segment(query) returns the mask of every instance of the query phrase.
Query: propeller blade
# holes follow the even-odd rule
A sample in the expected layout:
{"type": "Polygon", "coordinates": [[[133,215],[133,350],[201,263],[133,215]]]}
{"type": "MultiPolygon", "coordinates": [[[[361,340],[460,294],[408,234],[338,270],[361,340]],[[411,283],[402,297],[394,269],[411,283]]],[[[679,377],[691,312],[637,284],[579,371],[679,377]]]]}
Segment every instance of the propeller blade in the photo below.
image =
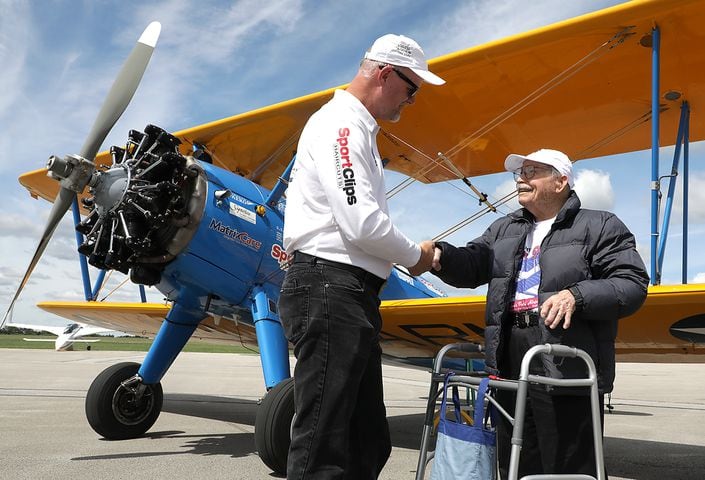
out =
{"type": "Polygon", "coordinates": [[[162,25],[158,22],[152,22],[145,30],[130,54],[114,82],[105,100],[80,153],[81,157],[92,161],[109,132],[127,107],[133,96],[141,80],[158,39],[162,25]]]}
{"type": "Polygon", "coordinates": [[[59,222],[71,204],[76,193],[66,188],[62,188],[59,193],[54,203],[43,234],[27,270],[20,284],[0,325],[0,329],[4,325],[20,293],[26,285],[33,270],[38,262],[46,247],[59,222]]]}
{"type": "MultiPolygon", "coordinates": [[[[80,156],[92,162],[107,135],[129,104],[141,80],[158,39],[162,25],[158,22],[152,22],[144,31],[123,66],[113,84],[81,149],[80,156]]],[[[52,208],[43,234],[26,272],[0,324],[0,329],[4,326],[13,309],[15,303],[42,255],[58,224],[72,203],[76,192],[62,186],[52,208]]]]}

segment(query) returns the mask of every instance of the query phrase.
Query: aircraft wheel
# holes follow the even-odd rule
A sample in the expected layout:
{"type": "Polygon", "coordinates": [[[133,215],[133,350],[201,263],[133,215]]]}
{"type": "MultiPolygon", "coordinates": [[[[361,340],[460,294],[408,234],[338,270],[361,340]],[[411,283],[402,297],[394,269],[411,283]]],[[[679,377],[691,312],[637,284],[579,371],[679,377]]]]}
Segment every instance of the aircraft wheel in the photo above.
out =
{"type": "Polygon", "coordinates": [[[120,440],[138,437],[145,433],[155,422],[161,411],[163,399],[163,391],[160,383],[150,385],[138,384],[133,387],[124,387],[120,383],[132,377],[138,372],[140,364],[132,362],[125,362],[111,366],[99,374],[89,388],[86,399],[85,409],[88,422],[95,432],[109,440],[120,440]]]}
{"type": "Polygon", "coordinates": [[[294,382],[292,377],[280,382],[266,394],[258,408],[255,425],[255,441],[256,449],[262,461],[277,474],[286,474],[287,459],[290,442],[290,431],[294,413],[294,382]]]}

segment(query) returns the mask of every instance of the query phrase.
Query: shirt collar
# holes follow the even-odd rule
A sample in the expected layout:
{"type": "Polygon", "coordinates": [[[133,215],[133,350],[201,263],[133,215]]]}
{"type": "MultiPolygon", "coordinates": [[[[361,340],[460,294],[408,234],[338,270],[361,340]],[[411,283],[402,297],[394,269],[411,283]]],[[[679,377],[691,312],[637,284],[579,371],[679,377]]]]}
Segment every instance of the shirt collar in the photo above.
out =
{"type": "Polygon", "coordinates": [[[354,111],[357,116],[361,119],[371,132],[376,133],[379,128],[379,126],[374,118],[359,99],[345,90],[339,90],[334,91],[334,99],[354,111]]]}

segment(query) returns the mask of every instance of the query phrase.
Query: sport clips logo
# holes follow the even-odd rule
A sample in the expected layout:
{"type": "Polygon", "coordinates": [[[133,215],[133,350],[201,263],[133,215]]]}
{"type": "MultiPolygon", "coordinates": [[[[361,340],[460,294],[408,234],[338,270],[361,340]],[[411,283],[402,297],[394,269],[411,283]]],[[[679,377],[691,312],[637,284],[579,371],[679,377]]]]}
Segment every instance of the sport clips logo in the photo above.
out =
{"type": "Polygon", "coordinates": [[[336,159],[337,175],[337,181],[338,187],[342,189],[347,196],[347,201],[348,205],[354,205],[357,201],[355,194],[355,187],[356,183],[348,145],[348,138],[350,134],[349,128],[339,128],[335,155],[336,159]]]}

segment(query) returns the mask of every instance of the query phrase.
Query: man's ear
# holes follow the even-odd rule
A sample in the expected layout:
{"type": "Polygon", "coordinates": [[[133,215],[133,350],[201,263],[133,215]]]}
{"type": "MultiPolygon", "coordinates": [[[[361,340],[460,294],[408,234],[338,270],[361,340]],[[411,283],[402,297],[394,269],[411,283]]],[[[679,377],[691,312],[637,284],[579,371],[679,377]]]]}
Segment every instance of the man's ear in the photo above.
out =
{"type": "Polygon", "coordinates": [[[567,176],[561,176],[559,179],[559,186],[556,191],[560,193],[570,189],[569,185],[568,184],[568,180],[567,176]]]}
{"type": "Polygon", "coordinates": [[[392,71],[392,70],[393,69],[385,67],[381,69],[380,68],[378,74],[380,79],[386,82],[388,78],[392,71]]]}

